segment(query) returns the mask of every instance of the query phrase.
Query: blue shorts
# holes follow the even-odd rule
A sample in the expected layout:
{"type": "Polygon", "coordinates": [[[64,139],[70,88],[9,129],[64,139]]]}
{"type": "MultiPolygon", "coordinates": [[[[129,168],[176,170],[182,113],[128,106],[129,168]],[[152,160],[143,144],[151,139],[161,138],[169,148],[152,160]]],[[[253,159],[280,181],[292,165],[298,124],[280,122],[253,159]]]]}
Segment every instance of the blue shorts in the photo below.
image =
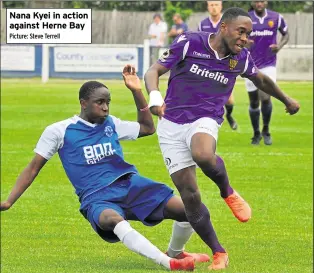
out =
{"type": "Polygon", "coordinates": [[[164,209],[170,198],[174,197],[173,190],[167,186],[136,174],[127,174],[103,189],[92,194],[83,199],[80,207],[80,211],[89,222],[98,235],[103,239],[108,242],[114,243],[119,241],[119,238],[111,231],[105,231],[99,228],[99,215],[106,209],[111,209],[115,211],[127,220],[132,220],[141,221],[144,225],[151,226],[158,224],[164,219],[164,209]]]}

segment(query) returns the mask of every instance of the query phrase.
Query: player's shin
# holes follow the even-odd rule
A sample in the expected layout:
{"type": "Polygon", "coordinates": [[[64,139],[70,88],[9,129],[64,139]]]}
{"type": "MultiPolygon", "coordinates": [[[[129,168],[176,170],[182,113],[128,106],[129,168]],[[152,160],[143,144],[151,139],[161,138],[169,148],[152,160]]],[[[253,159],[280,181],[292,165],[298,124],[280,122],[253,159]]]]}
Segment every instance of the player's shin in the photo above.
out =
{"type": "Polygon", "coordinates": [[[249,113],[251,121],[252,126],[254,131],[254,133],[260,132],[259,124],[260,114],[260,108],[251,108],[250,106],[249,111],[249,113]]]}
{"type": "Polygon", "coordinates": [[[193,228],[191,227],[190,223],[186,222],[179,222],[175,221],[173,225],[172,235],[169,244],[168,248],[167,253],[170,257],[175,257],[183,251],[184,249],[185,244],[187,243],[191,236],[193,232],[193,228]]]}
{"type": "Polygon", "coordinates": [[[113,231],[125,246],[132,251],[139,254],[152,260],[156,263],[161,265],[170,270],[170,262],[171,258],[166,255],[162,252],[148,240],[143,236],[131,227],[127,221],[120,221],[115,227],[113,231]]]}
{"type": "Polygon", "coordinates": [[[225,251],[223,247],[220,244],[217,237],[214,229],[210,220],[210,215],[208,210],[206,206],[205,206],[202,202],[200,206],[197,210],[191,211],[189,211],[187,207],[186,210],[186,214],[189,221],[191,225],[195,231],[200,237],[211,249],[213,254],[217,252],[224,253],[225,251]]]}
{"type": "Polygon", "coordinates": [[[220,190],[221,197],[225,198],[232,194],[233,193],[233,189],[230,185],[229,180],[225,166],[223,159],[217,155],[216,156],[216,165],[212,167],[209,163],[203,166],[200,166],[205,175],[209,177],[218,186],[220,190]]]}
{"type": "Polygon", "coordinates": [[[262,102],[261,109],[263,120],[263,128],[262,132],[265,133],[269,133],[269,125],[271,117],[272,111],[272,104],[270,100],[266,102],[262,102]]]}

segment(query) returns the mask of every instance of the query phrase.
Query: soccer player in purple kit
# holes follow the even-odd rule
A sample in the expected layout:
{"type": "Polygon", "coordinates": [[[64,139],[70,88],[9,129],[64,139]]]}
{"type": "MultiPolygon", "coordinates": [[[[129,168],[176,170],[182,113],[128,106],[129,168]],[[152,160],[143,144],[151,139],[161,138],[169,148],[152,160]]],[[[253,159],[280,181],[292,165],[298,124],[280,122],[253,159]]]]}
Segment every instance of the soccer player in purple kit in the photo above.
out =
{"type": "MultiPolygon", "coordinates": [[[[288,42],[289,38],[288,27],[283,17],[279,13],[266,9],[267,5],[267,1],[253,1],[251,4],[253,9],[249,13],[253,23],[253,30],[250,35],[251,43],[249,50],[256,66],[259,70],[271,78],[276,83],[276,55],[283,46],[288,42]],[[279,43],[277,43],[277,30],[282,34],[281,39],[279,43]]],[[[258,145],[263,137],[265,145],[272,145],[272,139],[269,131],[269,127],[272,111],[272,104],[270,96],[258,88],[253,82],[246,78],[246,86],[249,96],[250,104],[249,113],[254,133],[251,144],[258,145]],[[260,112],[262,112],[263,123],[262,134],[260,131],[260,127],[259,123],[260,117],[260,112]],[[261,110],[259,106],[261,100],[261,110]]]]}
{"type": "MultiPolygon", "coordinates": [[[[198,31],[203,31],[211,33],[216,33],[219,29],[219,24],[221,20],[222,16],[222,1],[207,1],[207,8],[210,16],[205,18],[205,19],[200,22],[198,27],[198,31]]],[[[232,92],[225,106],[226,112],[226,117],[228,122],[230,126],[233,130],[236,130],[238,126],[235,120],[232,116],[232,114],[234,106],[234,97],[232,92]]]]}
{"type": "Polygon", "coordinates": [[[269,77],[258,71],[245,45],[252,30],[252,20],[247,12],[239,8],[229,8],[223,14],[219,30],[216,34],[203,32],[186,32],[176,38],[169,48],[156,63],[151,66],[145,75],[146,88],[149,94],[149,105],[151,112],[159,117],[157,133],[161,150],[169,173],[182,198],[185,208],[188,221],[196,232],[212,251],[213,255],[213,262],[208,268],[213,269],[222,269],[227,267],[229,261],[227,252],[219,242],[211,222],[208,208],[201,202],[201,195],[196,180],[196,165],[198,165],[206,176],[213,180],[220,190],[220,194],[240,222],[247,222],[251,217],[251,208],[231,186],[228,177],[223,159],[216,154],[216,148],[219,128],[223,120],[223,107],[232,92],[238,75],[250,79],[260,89],[280,100],[286,107],[286,111],[292,115],[299,111],[299,104],[284,93],[278,87],[269,77]],[[165,101],[158,89],[159,77],[171,69],[165,101]]]}

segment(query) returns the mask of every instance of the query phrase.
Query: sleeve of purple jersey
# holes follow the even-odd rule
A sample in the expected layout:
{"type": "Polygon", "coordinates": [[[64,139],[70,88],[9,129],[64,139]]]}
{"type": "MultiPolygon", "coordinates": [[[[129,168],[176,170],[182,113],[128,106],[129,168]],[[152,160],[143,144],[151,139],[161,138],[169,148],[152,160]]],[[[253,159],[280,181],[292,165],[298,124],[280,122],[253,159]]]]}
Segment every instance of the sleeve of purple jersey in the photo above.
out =
{"type": "Polygon", "coordinates": [[[279,14],[278,25],[278,30],[279,30],[281,34],[286,34],[288,29],[287,23],[285,21],[282,15],[279,14]]]}
{"type": "Polygon", "coordinates": [[[197,32],[198,31],[202,31],[202,22],[200,22],[198,26],[197,32]]]}
{"type": "Polygon", "coordinates": [[[184,59],[188,49],[190,43],[187,35],[186,34],[182,34],[177,37],[176,38],[170,46],[162,55],[158,60],[157,62],[161,65],[169,69],[173,68],[174,66],[184,59]]]}
{"type": "Polygon", "coordinates": [[[256,67],[254,62],[249,51],[247,53],[247,57],[244,69],[242,75],[241,73],[241,77],[248,78],[256,75],[258,71],[257,67],[256,67]]]}

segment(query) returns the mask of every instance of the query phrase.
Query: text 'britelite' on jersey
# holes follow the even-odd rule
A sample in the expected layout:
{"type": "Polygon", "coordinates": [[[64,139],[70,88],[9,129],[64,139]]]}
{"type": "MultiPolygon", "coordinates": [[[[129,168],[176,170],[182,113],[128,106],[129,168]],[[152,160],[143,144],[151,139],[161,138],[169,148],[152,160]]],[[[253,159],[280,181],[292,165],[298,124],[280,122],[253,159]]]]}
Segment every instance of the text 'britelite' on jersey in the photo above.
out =
{"type": "Polygon", "coordinates": [[[231,94],[235,84],[237,76],[249,77],[257,73],[256,68],[248,50],[244,47],[238,55],[229,55],[223,58],[219,58],[218,54],[210,45],[209,41],[210,37],[214,33],[198,32],[194,32],[190,31],[178,36],[171,45],[169,49],[162,55],[158,61],[159,64],[171,70],[165,102],[166,105],[165,118],[173,122],[181,124],[187,123],[191,123],[203,117],[209,117],[221,124],[223,120],[224,106],[231,94]]]}

